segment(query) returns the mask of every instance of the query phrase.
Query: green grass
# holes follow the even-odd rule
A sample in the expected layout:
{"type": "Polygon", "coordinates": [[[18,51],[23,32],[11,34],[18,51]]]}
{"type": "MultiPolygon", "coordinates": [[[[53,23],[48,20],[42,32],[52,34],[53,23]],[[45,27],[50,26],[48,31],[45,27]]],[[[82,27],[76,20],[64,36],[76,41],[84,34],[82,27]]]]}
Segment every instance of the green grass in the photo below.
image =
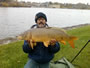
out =
{"type": "MultiPolygon", "coordinates": [[[[16,42],[15,42],[3,45],[0,46],[0,68],[23,68],[28,59],[27,54],[24,53],[22,49],[23,41],[18,41],[16,42]]],[[[66,57],[66,60],[67,58],[70,62],[74,57],[80,50],[85,44],[89,39],[90,41],[90,26],[85,26],[83,27],[71,30],[66,31],[68,32],[68,34],[76,36],[79,38],[78,40],[74,41],[75,45],[75,48],[74,49],[70,47],[70,46],[67,42],[67,45],[65,45],[61,44],[61,49],[56,55],[55,53],[55,58],[53,59],[54,61],[57,60],[61,59],[62,57],[66,57]]],[[[80,54],[74,61],[72,64],[76,66],[76,68],[89,68],[90,66],[90,42],[80,54]]]]}
{"type": "MultiPolygon", "coordinates": [[[[65,57],[70,61],[73,59],[80,50],[86,43],[89,39],[90,41],[90,25],[88,26],[86,26],[79,28],[71,30],[66,31],[69,33],[67,34],[73,35],[79,38],[77,39],[79,40],[74,41],[75,45],[75,48],[74,49],[70,47],[71,46],[67,43],[69,45],[62,45],[61,43],[61,49],[55,56],[54,60],[58,60],[63,57],[65,57]]],[[[72,63],[72,64],[76,65],[76,68],[90,68],[90,42],[82,51],[79,55],[72,63]]]]}
{"type": "Polygon", "coordinates": [[[17,41],[19,42],[15,42],[4,45],[0,46],[0,68],[23,68],[25,63],[27,60],[27,56],[22,50],[23,41],[17,41]]]}

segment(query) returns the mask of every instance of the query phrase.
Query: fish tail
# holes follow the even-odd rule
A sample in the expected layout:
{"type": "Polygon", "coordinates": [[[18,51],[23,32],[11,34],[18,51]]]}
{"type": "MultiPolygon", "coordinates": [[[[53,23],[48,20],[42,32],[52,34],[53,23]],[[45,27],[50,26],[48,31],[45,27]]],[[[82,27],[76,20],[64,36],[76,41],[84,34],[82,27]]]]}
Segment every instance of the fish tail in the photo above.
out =
{"type": "Polygon", "coordinates": [[[75,48],[74,43],[74,42],[75,41],[72,40],[68,41],[68,42],[72,48],[75,48]]]}
{"type": "Polygon", "coordinates": [[[72,48],[75,48],[74,44],[74,40],[77,40],[78,38],[74,36],[70,36],[70,40],[68,42],[72,48]]]}

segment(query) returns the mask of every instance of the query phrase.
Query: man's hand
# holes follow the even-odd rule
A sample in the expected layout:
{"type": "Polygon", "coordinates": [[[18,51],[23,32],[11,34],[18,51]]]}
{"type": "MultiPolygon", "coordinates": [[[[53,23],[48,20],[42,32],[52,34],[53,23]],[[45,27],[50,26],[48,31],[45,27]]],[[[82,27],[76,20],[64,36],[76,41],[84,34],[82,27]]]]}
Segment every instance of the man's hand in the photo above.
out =
{"type": "Polygon", "coordinates": [[[26,40],[29,45],[30,43],[30,41],[28,40],[26,40]]]}
{"type": "Polygon", "coordinates": [[[56,43],[57,42],[56,39],[51,39],[50,41],[50,45],[54,46],[56,43]]]}

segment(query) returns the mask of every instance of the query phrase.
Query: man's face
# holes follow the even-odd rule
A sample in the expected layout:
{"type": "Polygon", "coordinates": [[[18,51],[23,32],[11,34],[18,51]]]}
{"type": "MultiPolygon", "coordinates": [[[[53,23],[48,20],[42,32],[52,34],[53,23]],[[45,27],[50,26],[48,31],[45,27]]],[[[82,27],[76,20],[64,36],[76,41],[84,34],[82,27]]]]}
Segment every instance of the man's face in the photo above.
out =
{"type": "Polygon", "coordinates": [[[45,19],[41,17],[39,19],[38,17],[37,24],[39,28],[44,28],[46,23],[45,19]]]}

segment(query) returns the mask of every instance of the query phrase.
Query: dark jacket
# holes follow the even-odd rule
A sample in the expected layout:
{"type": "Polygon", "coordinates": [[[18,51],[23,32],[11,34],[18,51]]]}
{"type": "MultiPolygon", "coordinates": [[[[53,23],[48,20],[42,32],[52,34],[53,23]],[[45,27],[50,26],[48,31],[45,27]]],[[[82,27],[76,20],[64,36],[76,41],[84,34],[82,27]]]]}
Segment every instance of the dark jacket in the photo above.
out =
{"type": "MultiPolygon", "coordinates": [[[[47,47],[44,46],[43,42],[37,42],[36,46],[34,46],[34,49],[30,48],[29,46],[30,46],[26,40],[24,41],[23,50],[24,52],[29,54],[29,56],[28,54],[29,58],[34,60],[39,63],[46,63],[53,59],[55,53],[59,51],[60,49],[60,44],[58,42],[53,46],[50,45],[47,47]]],[[[38,28],[36,24],[34,25],[30,28],[34,28],[34,27],[38,28]]],[[[47,27],[48,27],[47,23],[46,26],[47,27]]]]}
{"type": "Polygon", "coordinates": [[[24,52],[30,54],[28,55],[30,59],[32,59],[37,62],[40,63],[46,63],[53,59],[55,53],[59,51],[60,49],[60,44],[58,42],[53,46],[50,45],[47,47],[44,46],[43,42],[37,42],[37,44],[38,45],[34,46],[34,49],[30,48],[28,43],[26,42],[28,41],[24,41],[23,50],[24,52]]]}

